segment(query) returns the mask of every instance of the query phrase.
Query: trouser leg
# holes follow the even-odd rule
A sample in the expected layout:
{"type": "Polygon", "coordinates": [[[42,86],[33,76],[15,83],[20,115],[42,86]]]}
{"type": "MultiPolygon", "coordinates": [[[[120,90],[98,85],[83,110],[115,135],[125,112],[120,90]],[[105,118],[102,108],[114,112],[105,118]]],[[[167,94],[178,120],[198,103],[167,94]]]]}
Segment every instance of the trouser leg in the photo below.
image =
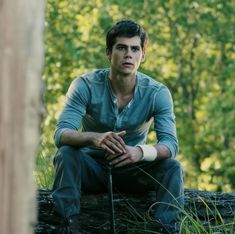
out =
{"type": "Polygon", "coordinates": [[[143,162],[132,166],[127,168],[123,168],[119,170],[113,170],[113,174],[114,184],[118,189],[122,191],[137,192],[142,192],[152,190],[156,191],[156,199],[157,203],[154,206],[154,219],[164,226],[169,225],[173,225],[179,217],[180,210],[183,206],[184,201],[183,194],[183,179],[182,170],[179,162],[173,159],[166,159],[156,162],[143,162]]]}
{"type": "Polygon", "coordinates": [[[157,202],[154,208],[154,219],[165,226],[168,225],[170,230],[170,228],[175,225],[175,224],[178,219],[184,205],[184,194],[183,173],[181,167],[178,161],[170,159],[168,160],[164,160],[160,168],[158,167],[160,175],[159,177],[156,176],[160,183],[156,191],[157,202]]]}
{"type": "MultiPolygon", "coordinates": [[[[102,163],[98,163],[92,156],[92,151],[90,151],[86,148],[80,149],[74,147],[66,146],[62,146],[58,151],[54,159],[55,173],[55,178],[53,186],[53,192],[52,194],[55,205],[55,208],[58,213],[65,217],[68,217],[75,214],[79,214],[80,210],[80,205],[81,189],[86,192],[90,192],[94,193],[106,190],[107,180],[107,172],[105,171],[105,167],[102,163]]],[[[101,151],[100,154],[104,154],[101,151]]]]}

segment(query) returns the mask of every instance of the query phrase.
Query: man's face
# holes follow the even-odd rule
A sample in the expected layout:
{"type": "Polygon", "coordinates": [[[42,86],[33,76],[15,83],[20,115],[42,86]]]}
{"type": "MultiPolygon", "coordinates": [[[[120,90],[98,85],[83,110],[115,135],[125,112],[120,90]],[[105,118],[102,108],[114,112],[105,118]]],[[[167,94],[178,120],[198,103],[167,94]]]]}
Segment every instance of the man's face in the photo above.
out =
{"type": "Polygon", "coordinates": [[[109,50],[107,53],[108,56],[110,61],[110,66],[113,72],[117,73],[115,74],[128,75],[135,74],[140,64],[144,59],[144,55],[145,55],[141,47],[141,41],[139,36],[136,36],[131,38],[125,37],[117,37],[116,39],[116,43],[114,44],[111,53],[109,50]]]}

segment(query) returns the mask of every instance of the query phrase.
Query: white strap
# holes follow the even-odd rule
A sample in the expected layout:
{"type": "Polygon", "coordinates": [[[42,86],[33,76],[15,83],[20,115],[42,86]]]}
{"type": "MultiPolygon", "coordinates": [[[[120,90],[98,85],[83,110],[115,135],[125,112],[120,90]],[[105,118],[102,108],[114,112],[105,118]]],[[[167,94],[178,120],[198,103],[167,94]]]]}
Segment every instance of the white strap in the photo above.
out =
{"type": "Polygon", "coordinates": [[[157,157],[157,149],[152,145],[137,145],[137,147],[140,147],[143,153],[143,156],[141,160],[148,161],[154,161],[157,157]]]}

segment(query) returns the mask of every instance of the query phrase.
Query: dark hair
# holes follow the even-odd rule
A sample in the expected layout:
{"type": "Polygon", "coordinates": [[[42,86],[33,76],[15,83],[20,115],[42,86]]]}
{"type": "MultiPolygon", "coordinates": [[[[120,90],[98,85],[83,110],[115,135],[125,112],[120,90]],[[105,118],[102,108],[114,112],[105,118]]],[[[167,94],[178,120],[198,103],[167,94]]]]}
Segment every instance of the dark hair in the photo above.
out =
{"type": "Polygon", "coordinates": [[[139,36],[141,40],[141,46],[144,52],[144,50],[145,50],[148,38],[147,34],[144,30],[143,27],[138,24],[134,21],[130,20],[122,20],[118,22],[112,27],[111,27],[107,33],[106,38],[106,49],[110,51],[112,51],[112,48],[113,46],[116,42],[116,38],[119,37],[126,37],[130,38],[135,36],[139,36]]]}

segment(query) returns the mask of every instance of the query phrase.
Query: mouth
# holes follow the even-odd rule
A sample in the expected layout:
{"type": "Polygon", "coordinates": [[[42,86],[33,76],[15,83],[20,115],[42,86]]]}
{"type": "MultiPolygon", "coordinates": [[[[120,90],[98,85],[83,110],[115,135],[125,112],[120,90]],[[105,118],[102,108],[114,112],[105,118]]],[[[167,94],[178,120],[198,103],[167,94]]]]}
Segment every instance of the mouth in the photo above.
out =
{"type": "Polygon", "coordinates": [[[134,64],[129,62],[125,62],[121,64],[124,66],[132,67],[133,65],[134,64]]]}

